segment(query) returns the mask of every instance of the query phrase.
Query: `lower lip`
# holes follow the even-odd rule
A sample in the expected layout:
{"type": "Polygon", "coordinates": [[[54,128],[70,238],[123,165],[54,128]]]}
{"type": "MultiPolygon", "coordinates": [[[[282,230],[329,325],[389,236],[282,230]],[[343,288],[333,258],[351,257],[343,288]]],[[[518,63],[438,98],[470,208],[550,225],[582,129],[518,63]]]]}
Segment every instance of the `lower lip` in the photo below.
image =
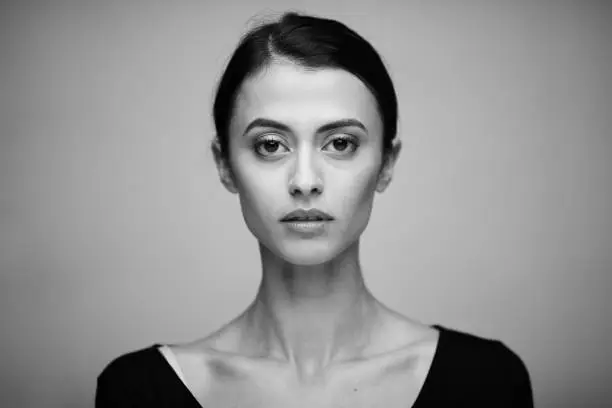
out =
{"type": "Polygon", "coordinates": [[[291,230],[298,233],[308,235],[319,235],[326,231],[326,224],[330,221],[306,221],[300,222],[295,221],[291,222],[284,222],[285,225],[291,230]]]}

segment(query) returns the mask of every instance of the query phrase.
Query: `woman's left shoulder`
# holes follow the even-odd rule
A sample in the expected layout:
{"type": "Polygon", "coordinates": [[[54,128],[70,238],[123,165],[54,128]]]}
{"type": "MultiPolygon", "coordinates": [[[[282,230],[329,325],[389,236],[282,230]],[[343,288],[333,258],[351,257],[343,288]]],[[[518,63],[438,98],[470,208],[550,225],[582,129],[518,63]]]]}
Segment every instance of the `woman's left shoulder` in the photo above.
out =
{"type": "Polygon", "coordinates": [[[512,371],[519,373],[525,372],[526,368],[525,364],[519,355],[505,343],[499,339],[489,338],[470,333],[447,328],[440,326],[436,326],[440,332],[440,338],[441,346],[450,351],[452,351],[452,355],[458,358],[465,359],[469,366],[478,366],[484,369],[488,366],[497,370],[512,371]]]}
{"type": "Polygon", "coordinates": [[[466,332],[452,329],[438,325],[433,325],[439,331],[439,339],[433,362],[419,400],[421,404],[416,406],[449,406],[533,408],[533,395],[529,373],[523,361],[517,353],[500,340],[489,338],[466,332]]]}
{"type": "Polygon", "coordinates": [[[512,349],[500,340],[436,326],[440,330],[439,361],[446,374],[456,379],[459,383],[487,385],[485,392],[478,386],[479,392],[492,393],[499,402],[511,402],[517,404],[511,406],[531,407],[533,403],[533,394],[529,372],[522,358],[512,349]]]}

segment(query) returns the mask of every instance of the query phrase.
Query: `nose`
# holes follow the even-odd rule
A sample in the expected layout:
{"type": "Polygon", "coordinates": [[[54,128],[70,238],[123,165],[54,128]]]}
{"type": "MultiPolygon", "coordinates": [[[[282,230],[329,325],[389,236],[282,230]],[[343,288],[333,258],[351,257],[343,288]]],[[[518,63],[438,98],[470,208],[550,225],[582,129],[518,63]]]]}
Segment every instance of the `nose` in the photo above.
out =
{"type": "Polygon", "coordinates": [[[289,192],[291,196],[301,195],[303,196],[318,195],[322,194],[323,190],[323,184],[317,170],[313,164],[311,154],[305,151],[299,154],[295,167],[295,170],[289,183],[289,192]]]}

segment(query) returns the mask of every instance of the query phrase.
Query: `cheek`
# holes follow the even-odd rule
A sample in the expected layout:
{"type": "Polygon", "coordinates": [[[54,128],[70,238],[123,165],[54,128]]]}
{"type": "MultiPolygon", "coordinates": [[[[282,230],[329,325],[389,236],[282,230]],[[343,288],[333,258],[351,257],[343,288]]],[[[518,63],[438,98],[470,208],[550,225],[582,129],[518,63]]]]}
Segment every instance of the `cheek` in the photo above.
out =
{"type": "MultiPolygon", "coordinates": [[[[353,236],[363,230],[369,221],[377,180],[379,163],[374,158],[364,157],[364,161],[350,169],[327,168],[325,178],[324,191],[321,202],[328,210],[336,215],[340,222],[338,232],[343,236],[353,236]]],[[[241,165],[235,167],[235,179],[239,192],[239,199],[244,220],[248,228],[254,235],[262,237],[272,234],[278,218],[281,214],[277,210],[292,203],[287,184],[287,175],[279,169],[272,171],[262,170],[251,164],[245,165],[247,158],[242,158],[241,165]]]]}
{"type": "Polygon", "coordinates": [[[377,174],[370,169],[365,169],[357,173],[353,173],[348,177],[345,178],[341,183],[342,188],[338,192],[342,198],[342,205],[346,211],[353,212],[360,211],[371,202],[375,192],[377,178],[377,174]]]}
{"type": "Polygon", "coordinates": [[[338,210],[338,215],[342,217],[342,220],[337,231],[339,237],[347,242],[351,242],[356,239],[361,235],[368,225],[371,213],[375,191],[377,175],[369,169],[358,173],[354,173],[349,177],[343,180],[339,180],[337,191],[331,193],[334,197],[336,202],[334,208],[338,210]]]}
{"type": "Polygon", "coordinates": [[[264,174],[252,171],[240,171],[236,175],[239,185],[239,198],[245,220],[250,228],[266,228],[266,222],[271,219],[275,221],[276,216],[274,212],[274,204],[281,202],[281,181],[277,179],[279,175],[271,174],[264,174]]]}

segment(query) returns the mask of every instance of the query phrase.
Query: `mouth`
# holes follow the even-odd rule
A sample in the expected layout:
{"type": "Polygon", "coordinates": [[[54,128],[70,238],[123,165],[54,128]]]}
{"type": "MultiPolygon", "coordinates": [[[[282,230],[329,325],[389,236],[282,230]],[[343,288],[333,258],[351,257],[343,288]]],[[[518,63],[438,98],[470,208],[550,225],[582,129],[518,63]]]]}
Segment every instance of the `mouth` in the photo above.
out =
{"type": "Polygon", "coordinates": [[[310,219],[298,218],[295,218],[291,219],[283,220],[280,222],[287,223],[295,223],[304,224],[323,223],[329,222],[332,220],[330,219],[324,219],[320,218],[310,219]]]}
{"type": "Polygon", "coordinates": [[[297,220],[287,221],[282,222],[284,223],[288,230],[303,236],[316,236],[324,234],[327,229],[328,224],[330,224],[331,220],[301,220],[297,220]]]}
{"type": "Polygon", "coordinates": [[[287,214],[280,220],[281,222],[298,223],[322,222],[331,221],[334,219],[332,216],[320,210],[314,208],[309,210],[302,209],[298,209],[291,212],[287,214]]]}

